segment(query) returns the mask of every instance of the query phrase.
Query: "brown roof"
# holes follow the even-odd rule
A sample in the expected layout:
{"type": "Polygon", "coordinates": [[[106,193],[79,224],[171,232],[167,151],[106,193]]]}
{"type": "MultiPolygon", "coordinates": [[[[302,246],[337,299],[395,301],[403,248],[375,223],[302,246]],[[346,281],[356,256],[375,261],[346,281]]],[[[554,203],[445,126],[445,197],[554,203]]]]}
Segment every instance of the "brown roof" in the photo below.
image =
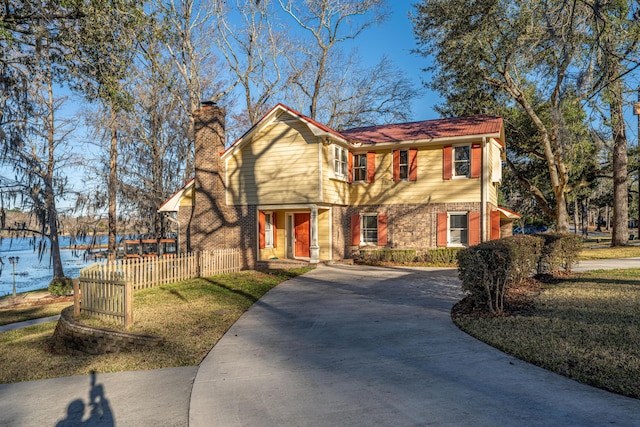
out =
{"type": "Polygon", "coordinates": [[[502,118],[496,116],[482,115],[477,116],[448,118],[416,122],[363,127],[345,130],[339,133],[348,139],[364,143],[377,143],[424,140],[440,138],[491,134],[499,134],[502,126],[502,118]]]}

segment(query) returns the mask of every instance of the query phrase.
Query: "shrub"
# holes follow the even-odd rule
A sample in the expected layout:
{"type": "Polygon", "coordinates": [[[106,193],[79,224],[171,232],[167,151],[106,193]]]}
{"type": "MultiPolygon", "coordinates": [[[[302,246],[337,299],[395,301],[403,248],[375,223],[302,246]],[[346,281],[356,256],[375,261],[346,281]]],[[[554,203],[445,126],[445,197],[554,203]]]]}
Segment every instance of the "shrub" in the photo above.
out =
{"type": "Polygon", "coordinates": [[[582,246],[582,238],[574,234],[561,233],[539,234],[538,236],[544,240],[544,245],[538,265],[537,272],[540,274],[553,274],[558,272],[562,269],[567,272],[571,272],[572,266],[577,262],[582,246]]]}
{"type": "Polygon", "coordinates": [[[62,296],[69,295],[73,293],[73,282],[71,278],[65,277],[64,278],[54,279],[49,283],[48,289],[49,293],[54,296],[62,296]]]}
{"type": "Polygon", "coordinates": [[[436,249],[428,250],[419,256],[419,261],[423,263],[439,265],[455,265],[457,262],[457,255],[463,248],[442,248],[436,249]]]}
{"type": "Polygon", "coordinates": [[[490,312],[494,314],[501,313],[504,308],[504,297],[510,284],[517,283],[525,279],[535,272],[541,252],[543,240],[539,237],[522,235],[486,242],[462,250],[457,254],[459,278],[462,282],[462,289],[473,303],[477,305],[486,305],[490,312]]]}
{"type": "Polygon", "coordinates": [[[412,263],[416,258],[416,250],[410,249],[406,250],[386,249],[381,249],[377,250],[364,250],[360,251],[360,259],[367,264],[376,264],[382,262],[389,262],[401,264],[402,263],[412,263]]]}

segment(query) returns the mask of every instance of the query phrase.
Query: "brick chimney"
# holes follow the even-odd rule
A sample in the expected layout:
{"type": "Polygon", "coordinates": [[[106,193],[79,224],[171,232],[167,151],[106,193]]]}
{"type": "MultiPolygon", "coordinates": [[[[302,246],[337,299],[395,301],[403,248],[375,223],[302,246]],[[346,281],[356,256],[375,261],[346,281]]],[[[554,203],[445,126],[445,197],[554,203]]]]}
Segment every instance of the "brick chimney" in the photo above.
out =
{"type": "Polygon", "coordinates": [[[201,251],[225,248],[240,248],[243,252],[243,268],[253,268],[255,260],[256,233],[257,215],[255,206],[226,206],[225,167],[219,155],[225,150],[225,109],[212,103],[203,103],[200,109],[194,111],[195,151],[195,159],[194,205],[190,225],[190,233],[191,250],[201,251]]]}

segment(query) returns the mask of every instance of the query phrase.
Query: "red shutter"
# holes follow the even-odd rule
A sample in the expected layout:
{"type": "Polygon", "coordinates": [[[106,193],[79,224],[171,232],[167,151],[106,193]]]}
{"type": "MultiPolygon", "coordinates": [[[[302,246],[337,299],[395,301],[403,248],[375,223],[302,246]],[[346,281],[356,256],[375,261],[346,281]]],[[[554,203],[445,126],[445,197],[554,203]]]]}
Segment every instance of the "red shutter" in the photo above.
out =
{"type": "Polygon", "coordinates": [[[482,166],[482,160],[481,162],[482,154],[482,149],[480,144],[473,144],[471,148],[471,178],[480,178],[481,174],[482,166]]]}
{"type": "Polygon", "coordinates": [[[480,243],[480,212],[468,212],[468,245],[472,246],[476,245],[480,243]]]}
{"type": "Polygon", "coordinates": [[[353,182],[353,155],[350,151],[348,154],[348,182],[353,182]]]}
{"type": "Polygon", "coordinates": [[[409,181],[417,181],[417,154],[418,150],[416,149],[409,149],[409,181]]]}
{"type": "Polygon", "coordinates": [[[448,217],[447,213],[438,213],[437,220],[437,247],[447,247],[448,223],[448,217]]]}
{"type": "Polygon", "coordinates": [[[450,180],[452,177],[452,146],[445,146],[443,149],[443,180],[450,180]]]}
{"type": "Polygon", "coordinates": [[[277,246],[277,222],[276,217],[277,219],[277,214],[278,213],[274,212],[272,214],[272,222],[273,242],[273,247],[276,248],[277,246]]]}
{"type": "Polygon", "coordinates": [[[387,215],[385,214],[378,214],[378,246],[386,246],[387,244],[387,215]]]}
{"type": "Polygon", "coordinates": [[[367,155],[367,182],[372,184],[375,180],[375,152],[368,152],[367,155]]]}
{"type": "Polygon", "coordinates": [[[264,249],[266,245],[265,244],[265,213],[261,211],[259,213],[259,247],[260,249],[264,249]]]}
{"type": "Polygon", "coordinates": [[[360,215],[358,214],[355,214],[351,215],[351,241],[352,245],[356,246],[360,244],[360,215]]]}
{"type": "Polygon", "coordinates": [[[497,211],[491,211],[490,215],[491,229],[490,239],[492,240],[499,239],[500,237],[500,212],[496,210],[497,211]]]}
{"type": "Polygon", "coordinates": [[[400,159],[400,151],[398,150],[393,150],[393,181],[395,182],[399,182],[400,180],[400,165],[399,167],[400,159]]]}

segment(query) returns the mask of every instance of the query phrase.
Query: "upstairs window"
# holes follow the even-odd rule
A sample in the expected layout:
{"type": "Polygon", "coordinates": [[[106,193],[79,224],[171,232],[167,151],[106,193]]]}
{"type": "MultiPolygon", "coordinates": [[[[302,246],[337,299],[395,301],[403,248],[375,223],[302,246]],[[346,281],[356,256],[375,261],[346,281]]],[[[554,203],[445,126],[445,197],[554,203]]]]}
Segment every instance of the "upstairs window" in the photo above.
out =
{"type": "Polygon", "coordinates": [[[459,146],[453,147],[454,160],[453,165],[453,177],[470,177],[470,165],[471,161],[470,150],[470,146],[466,146],[459,146]]]}
{"type": "Polygon", "coordinates": [[[418,149],[405,149],[401,150],[393,150],[393,178],[394,182],[407,181],[417,181],[417,159],[418,149]]]}
{"type": "Polygon", "coordinates": [[[348,173],[348,154],[347,150],[342,147],[336,145],[334,148],[334,173],[337,177],[346,178],[348,173]]]}
{"type": "Polygon", "coordinates": [[[358,154],[354,156],[354,182],[367,182],[367,154],[358,154]]]}
{"type": "Polygon", "coordinates": [[[408,150],[400,150],[399,155],[399,180],[408,180],[409,176],[409,155],[408,150]]]}

